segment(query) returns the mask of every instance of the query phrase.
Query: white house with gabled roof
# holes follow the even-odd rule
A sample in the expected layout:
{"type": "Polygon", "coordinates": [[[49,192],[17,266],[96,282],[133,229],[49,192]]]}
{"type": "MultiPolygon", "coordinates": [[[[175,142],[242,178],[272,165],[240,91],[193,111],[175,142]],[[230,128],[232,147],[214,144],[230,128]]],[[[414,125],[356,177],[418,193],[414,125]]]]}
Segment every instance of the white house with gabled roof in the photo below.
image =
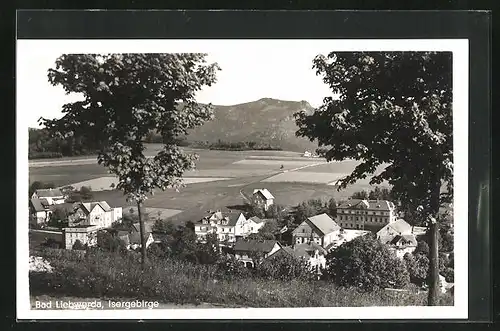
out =
{"type": "Polygon", "coordinates": [[[272,204],[273,206],[275,197],[271,194],[269,190],[268,190],[264,188],[262,189],[254,189],[252,195],[252,203],[256,206],[262,208],[267,211],[272,204]]]}
{"type": "Polygon", "coordinates": [[[326,214],[325,213],[314,216],[308,218],[304,221],[292,232],[293,242],[295,245],[300,244],[313,242],[325,248],[329,246],[333,242],[339,238],[341,227],[331,218],[326,214]]]}

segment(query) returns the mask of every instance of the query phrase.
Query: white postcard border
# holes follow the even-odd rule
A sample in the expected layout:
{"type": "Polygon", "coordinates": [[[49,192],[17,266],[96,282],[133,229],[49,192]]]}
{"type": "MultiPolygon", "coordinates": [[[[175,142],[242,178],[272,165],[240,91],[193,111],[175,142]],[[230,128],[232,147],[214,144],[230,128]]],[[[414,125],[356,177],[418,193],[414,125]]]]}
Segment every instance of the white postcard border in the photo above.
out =
{"type": "MultiPolygon", "coordinates": [[[[468,107],[469,44],[467,39],[363,39],[349,40],[345,39],[287,40],[190,40],[17,40],[17,56],[26,52],[34,52],[38,49],[58,47],[65,53],[134,53],[209,52],[216,50],[250,47],[255,51],[261,50],[269,51],[276,47],[299,51],[304,48],[312,48],[323,54],[334,51],[453,51],[453,100],[454,174],[455,276],[455,305],[451,307],[332,307],[310,308],[239,308],[209,309],[101,310],[32,310],[29,297],[28,232],[28,209],[26,205],[29,184],[28,151],[28,128],[23,119],[23,110],[16,109],[17,172],[16,176],[17,184],[16,270],[17,274],[16,294],[17,318],[33,320],[54,319],[130,319],[134,320],[155,319],[214,319],[218,320],[239,319],[271,319],[275,320],[294,319],[313,320],[318,319],[464,319],[468,317],[468,107]]],[[[17,100],[30,96],[16,95],[17,100]]],[[[24,63],[17,63],[16,71],[24,63]]],[[[24,82],[17,80],[18,87],[24,82]]]]}

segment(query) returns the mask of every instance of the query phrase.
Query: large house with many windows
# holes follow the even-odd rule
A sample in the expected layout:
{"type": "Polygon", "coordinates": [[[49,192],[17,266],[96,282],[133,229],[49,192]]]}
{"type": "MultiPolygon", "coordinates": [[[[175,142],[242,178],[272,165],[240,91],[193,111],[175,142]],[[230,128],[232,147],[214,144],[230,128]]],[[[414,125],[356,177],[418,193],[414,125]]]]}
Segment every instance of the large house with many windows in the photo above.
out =
{"type": "Polygon", "coordinates": [[[122,207],[115,208],[111,208],[106,201],[99,201],[97,202],[93,202],[79,203],[72,214],[68,217],[69,223],[69,227],[82,226],[84,225],[89,226],[96,226],[99,228],[110,228],[114,222],[120,221],[122,217],[122,207]]]}
{"type": "Polygon", "coordinates": [[[217,211],[207,216],[195,224],[195,232],[199,241],[204,242],[208,234],[213,233],[217,235],[219,242],[233,245],[238,238],[243,238],[253,233],[257,233],[260,228],[264,225],[265,221],[257,218],[246,219],[243,213],[238,213],[234,212],[222,213],[221,211],[217,211]]]}
{"type": "Polygon", "coordinates": [[[336,221],[342,228],[351,229],[356,229],[373,231],[377,231],[390,223],[394,222],[397,216],[396,213],[395,206],[391,201],[385,200],[374,200],[354,199],[350,199],[340,204],[337,208],[337,214],[336,221]]]}

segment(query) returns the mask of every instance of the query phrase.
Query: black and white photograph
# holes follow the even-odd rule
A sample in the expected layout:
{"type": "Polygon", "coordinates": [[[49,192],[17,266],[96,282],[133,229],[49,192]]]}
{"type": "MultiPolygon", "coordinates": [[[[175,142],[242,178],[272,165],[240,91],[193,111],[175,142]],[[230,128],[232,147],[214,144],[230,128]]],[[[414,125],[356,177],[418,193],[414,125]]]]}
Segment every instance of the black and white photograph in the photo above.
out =
{"type": "Polygon", "coordinates": [[[298,319],[467,318],[468,271],[468,41],[463,39],[389,39],[171,40],[17,40],[17,98],[17,186],[18,311],[29,318],[74,319],[222,319],[227,318],[298,319]]]}

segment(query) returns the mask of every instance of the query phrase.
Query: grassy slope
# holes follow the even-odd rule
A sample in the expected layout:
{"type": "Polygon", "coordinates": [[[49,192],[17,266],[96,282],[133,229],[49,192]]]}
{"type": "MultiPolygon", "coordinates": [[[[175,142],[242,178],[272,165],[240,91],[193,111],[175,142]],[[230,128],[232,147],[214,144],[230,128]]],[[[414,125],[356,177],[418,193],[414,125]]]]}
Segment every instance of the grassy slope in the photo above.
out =
{"type": "MultiPolygon", "coordinates": [[[[198,265],[172,260],[155,260],[146,270],[140,271],[138,255],[133,254],[125,257],[115,254],[100,252],[87,258],[78,256],[71,251],[57,250],[38,254],[47,258],[56,270],[55,274],[30,273],[30,295],[35,296],[41,295],[110,298],[125,298],[151,300],[180,304],[196,304],[204,302],[218,304],[252,307],[296,307],[353,306],[425,305],[426,293],[389,293],[382,291],[367,293],[358,293],[354,288],[337,288],[333,284],[322,281],[313,282],[294,280],[290,281],[270,280],[258,278],[237,278],[225,275],[214,265],[198,265]]],[[[452,304],[452,298],[444,296],[442,304],[452,304]]]]}

